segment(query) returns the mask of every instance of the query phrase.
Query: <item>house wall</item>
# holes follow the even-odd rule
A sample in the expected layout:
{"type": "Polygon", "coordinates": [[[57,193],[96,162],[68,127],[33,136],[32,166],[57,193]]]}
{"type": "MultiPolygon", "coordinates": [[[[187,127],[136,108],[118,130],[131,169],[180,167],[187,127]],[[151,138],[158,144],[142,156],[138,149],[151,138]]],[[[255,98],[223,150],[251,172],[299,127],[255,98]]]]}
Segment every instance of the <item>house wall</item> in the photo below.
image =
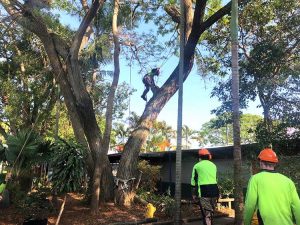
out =
{"type": "MultiPolygon", "coordinates": [[[[165,182],[175,182],[176,168],[176,163],[173,159],[169,159],[162,162],[162,166],[160,176],[161,174],[161,180],[165,182]]],[[[199,160],[195,157],[191,156],[185,156],[187,157],[183,157],[182,164],[182,183],[185,183],[190,184],[191,179],[191,175],[193,167],[198,161],[199,160]]],[[[217,176],[220,177],[226,175],[233,175],[233,165],[234,161],[231,159],[217,159],[215,160],[211,160],[216,164],[217,168],[217,172],[218,170],[217,176]]],[[[246,162],[242,164],[242,176],[244,180],[248,180],[250,178],[251,174],[251,170],[250,163],[246,162]]]]}
{"type": "MultiPolygon", "coordinates": [[[[176,164],[175,160],[169,157],[160,163],[162,166],[160,176],[161,174],[161,181],[159,185],[159,191],[162,193],[166,193],[168,189],[173,196],[175,191],[175,186],[176,164]]],[[[190,187],[191,175],[193,167],[197,162],[198,158],[192,155],[187,155],[182,158],[182,198],[191,198],[191,191],[190,187]]],[[[234,163],[233,159],[216,159],[211,161],[217,165],[217,175],[218,179],[225,176],[228,177],[228,176],[233,178],[233,163],[234,163]]],[[[247,185],[249,179],[251,175],[251,168],[250,163],[246,162],[242,165],[243,188],[245,189],[247,185]]]]}

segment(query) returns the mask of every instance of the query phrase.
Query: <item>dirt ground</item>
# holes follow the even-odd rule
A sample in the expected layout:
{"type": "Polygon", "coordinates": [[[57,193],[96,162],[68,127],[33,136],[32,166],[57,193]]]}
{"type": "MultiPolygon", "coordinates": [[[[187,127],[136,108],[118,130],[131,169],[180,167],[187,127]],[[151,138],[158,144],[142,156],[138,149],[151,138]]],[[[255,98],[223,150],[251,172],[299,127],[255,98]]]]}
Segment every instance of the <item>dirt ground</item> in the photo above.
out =
{"type": "MultiPolygon", "coordinates": [[[[100,207],[100,211],[99,215],[91,215],[90,211],[87,205],[84,205],[82,200],[83,196],[75,194],[69,194],[67,199],[63,213],[59,225],[89,225],[108,224],[118,222],[132,222],[141,220],[145,219],[145,215],[146,207],[143,205],[136,204],[131,207],[132,208],[118,207],[112,203],[108,203],[100,207]]],[[[7,209],[0,209],[0,225],[21,225],[24,217],[12,206],[7,209]]],[[[200,212],[197,206],[192,204],[182,205],[182,218],[190,218],[199,216],[200,212]]],[[[54,225],[57,219],[58,211],[56,213],[50,216],[48,220],[48,225],[54,225]]],[[[157,212],[154,216],[160,221],[164,221],[169,220],[163,213],[157,212]]],[[[224,209],[215,214],[231,214],[232,217],[232,210],[224,209]]]]}

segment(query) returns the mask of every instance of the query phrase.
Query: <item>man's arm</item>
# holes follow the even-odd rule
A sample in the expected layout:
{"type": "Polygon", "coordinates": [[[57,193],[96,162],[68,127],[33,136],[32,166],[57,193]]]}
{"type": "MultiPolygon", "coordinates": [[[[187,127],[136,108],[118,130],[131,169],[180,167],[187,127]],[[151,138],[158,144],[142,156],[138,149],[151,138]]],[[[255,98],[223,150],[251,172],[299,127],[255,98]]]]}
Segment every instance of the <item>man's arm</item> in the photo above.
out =
{"type": "Polygon", "coordinates": [[[292,211],[296,221],[296,225],[300,225],[300,200],[294,184],[293,182],[292,184],[292,189],[291,193],[292,199],[291,205],[292,211]]]}
{"type": "Polygon", "coordinates": [[[197,187],[198,189],[198,176],[197,172],[195,168],[195,166],[194,166],[192,171],[191,182],[191,189],[193,200],[197,200],[196,199],[198,192],[197,187]]]}
{"type": "Polygon", "coordinates": [[[256,210],[257,200],[258,199],[257,192],[257,185],[255,179],[252,177],[251,177],[248,184],[246,198],[244,212],[244,225],[251,225],[251,221],[255,210],[256,210]]]}

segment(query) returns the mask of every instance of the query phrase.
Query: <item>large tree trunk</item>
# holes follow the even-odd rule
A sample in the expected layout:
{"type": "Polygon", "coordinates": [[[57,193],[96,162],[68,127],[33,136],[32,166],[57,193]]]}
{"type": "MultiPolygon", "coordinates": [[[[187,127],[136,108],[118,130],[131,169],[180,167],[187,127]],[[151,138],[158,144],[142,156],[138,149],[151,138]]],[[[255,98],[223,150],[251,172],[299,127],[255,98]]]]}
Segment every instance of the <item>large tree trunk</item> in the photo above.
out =
{"type": "MultiPolygon", "coordinates": [[[[145,142],[149,134],[149,130],[152,126],[153,122],[157,117],[161,110],[178,89],[178,80],[179,64],[177,66],[165,83],[149,101],[146,106],[142,116],[136,128],[132,133],[125,145],[118,169],[117,175],[117,179],[125,181],[125,182],[135,177],[139,153],[142,146],[145,142]]],[[[198,0],[195,7],[193,19],[193,24],[184,51],[185,58],[184,65],[185,65],[184,72],[184,80],[186,79],[192,69],[194,57],[195,48],[201,35],[205,31],[225,15],[229,13],[231,8],[231,2],[219,10],[205,21],[203,20],[205,11],[206,3],[208,2],[198,0]]],[[[116,193],[116,203],[123,205],[129,205],[133,197],[133,182],[128,183],[126,190],[123,188],[125,184],[117,186],[116,193]]]]}
{"type": "Polygon", "coordinates": [[[231,31],[232,45],[232,89],[232,96],[233,104],[232,108],[233,114],[233,125],[234,159],[234,181],[235,213],[235,220],[234,224],[239,225],[243,224],[243,192],[242,173],[241,175],[242,167],[241,150],[240,127],[239,102],[239,79],[238,56],[238,0],[233,0],[232,3],[231,31]]]}
{"type": "Polygon", "coordinates": [[[86,90],[80,71],[78,59],[78,55],[83,38],[91,22],[98,10],[103,4],[104,0],[93,1],[90,9],[85,16],[79,28],[74,37],[70,47],[61,39],[57,35],[49,33],[44,20],[32,12],[30,8],[26,7],[21,7],[15,5],[16,1],[1,0],[2,4],[13,19],[17,21],[20,25],[34,33],[40,38],[44,46],[50,61],[53,70],[60,85],[76,137],[82,143],[88,142],[89,149],[88,154],[88,160],[89,170],[93,172],[93,189],[91,205],[92,212],[97,213],[99,204],[100,186],[100,181],[104,166],[108,160],[106,153],[102,147],[101,133],[96,120],[91,99],[86,90]]]}

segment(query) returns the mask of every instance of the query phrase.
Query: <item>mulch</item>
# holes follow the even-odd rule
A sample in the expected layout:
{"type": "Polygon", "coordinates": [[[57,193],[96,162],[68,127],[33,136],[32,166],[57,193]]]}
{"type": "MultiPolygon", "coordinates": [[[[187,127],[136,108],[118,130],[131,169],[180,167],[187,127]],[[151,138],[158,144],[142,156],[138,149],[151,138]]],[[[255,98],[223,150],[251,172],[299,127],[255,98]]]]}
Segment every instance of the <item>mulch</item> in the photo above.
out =
{"type": "MultiPolygon", "coordinates": [[[[63,213],[59,225],[88,225],[109,224],[131,222],[137,224],[137,221],[145,220],[146,206],[139,204],[133,204],[130,208],[115,206],[114,203],[108,203],[101,205],[99,210],[99,214],[93,216],[90,212],[89,206],[85,204],[84,205],[83,196],[79,194],[69,193],[67,199],[63,213]]],[[[0,225],[21,225],[25,217],[13,206],[8,207],[10,208],[4,209],[0,209],[0,225]]],[[[200,215],[200,211],[198,207],[192,204],[182,205],[182,218],[186,220],[189,218],[194,218],[200,215]]],[[[164,213],[160,212],[155,212],[155,218],[160,222],[166,221],[166,222],[171,220],[171,218],[166,217],[164,213]]],[[[48,225],[55,225],[59,209],[54,213],[48,218],[48,225]]],[[[220,216],[225,216],[227,215],[221,212],[215,213],[220,216]]],[[[62,199],[59,200],[62,202],[62,199]]]]}

